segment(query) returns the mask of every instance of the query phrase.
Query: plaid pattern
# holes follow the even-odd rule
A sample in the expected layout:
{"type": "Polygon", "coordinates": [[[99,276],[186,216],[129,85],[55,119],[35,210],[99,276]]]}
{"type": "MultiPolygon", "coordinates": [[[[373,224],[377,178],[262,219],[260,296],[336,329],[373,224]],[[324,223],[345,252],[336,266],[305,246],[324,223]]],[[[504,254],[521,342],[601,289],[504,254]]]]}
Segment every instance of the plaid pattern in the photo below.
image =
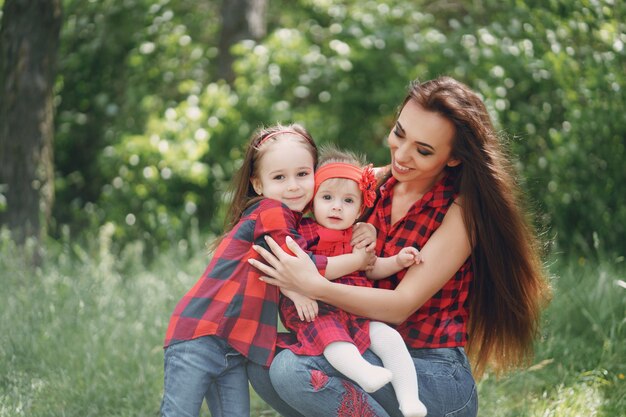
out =
{"type": "MultiPolygon", "coordinates": [[[[298,234],[296,228],[301,217],[301,213],[294,213],[281,203],[270,199],[262,199],[247,209],[238,223],[219,244],[210,263],[202,276],[188,293],[179,301],[172,314],[166,334],[164,346],[212,334],[226,339],[229,345],[253,362],[267,366],[271,363],[275,350],[277,319],[278,288],[259,281],[260,272],[247,262],[248,258],[262,259],[252,248],[253,243],[268,248],[264,239],[264,235],[270,235],[285,249],[285,236],[290,235],[301,245],[307,244],[298,234]]],[[[326,264],[326,257],[311,257],[320,270],[324,271],[326,264]]]]}
{"type": "MultiPolygon", "coordinates": [[[[409,347],[414,348],[432,348],[464,346],[467,340],[467,331],[466,327],[469,307],[468,292],[473,276],[469,257],[464,264],[437,293],[403,323],[396,327],[409,347]]],[[[407,215],[395,224],[391,226],[391,207],[393,188],[397,181],[392,177],[380,187],[381,195],[368,221],[378,229],[376,251],[379,256],[384,257],[395,255],[405,246],[412,245],[420,250],[435,230],[439,227],[447,211],[457,196],[454,186],[454,178],[446,176],[408,210],[407,215]]],[[[388,289],[394,289],[402,279],[407,270],[403,270],[387,279],[376,281],[373,286],[388,289]]]]}
{"type": "MultiPolygon", "coordinates": [[[[286,334],[280,334],[276,345],[281,348],[287,348],[297,354],[310,356],[322,354],[325,347],[332,342],[343,341],[354,343],[362,354],[370,346],[369,329],[369,320],[348,313],[326,303],[318,302],[319,313],[313,322],[300,321],[295,306],[287,297],[281,296],[280,301],[280,315],[284,326],[292,333],[286,334]]],[[[352,252],[352,248],[350,244],[352,229],[341,231],[328,229],[308,219],[304,219],[299,230],[301,234],[309,244],[308,249],[317,255],[334,256],[352,252]]],[[[351,275],[340,278],[334,282],[351,285],[371,286],[370,282],[363,273],[358,272],[351,275]]]]}

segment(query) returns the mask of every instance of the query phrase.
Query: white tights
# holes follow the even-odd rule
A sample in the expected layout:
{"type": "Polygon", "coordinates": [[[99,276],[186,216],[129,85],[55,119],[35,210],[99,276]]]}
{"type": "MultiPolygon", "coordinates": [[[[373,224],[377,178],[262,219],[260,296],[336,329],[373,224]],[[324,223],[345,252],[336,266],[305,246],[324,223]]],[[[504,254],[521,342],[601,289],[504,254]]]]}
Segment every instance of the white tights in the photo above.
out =
{"type": "Polygon", "coordinates": [[[422,417],[426,415],[426,406],[419,400],[417,378],[413,361],[400,334],[394,329],[383,323],[372,321],[370,325],[370,349],[383,361],[383,367],[372,365],[363,358],[355,345],[348,342],[334,342],[326,346],[323,354],[330,364],[337,370],[357,383],[365,392],[373,392],[379,389],[387,383],[391,381],[402,413],[406,417],[422,417]]]}

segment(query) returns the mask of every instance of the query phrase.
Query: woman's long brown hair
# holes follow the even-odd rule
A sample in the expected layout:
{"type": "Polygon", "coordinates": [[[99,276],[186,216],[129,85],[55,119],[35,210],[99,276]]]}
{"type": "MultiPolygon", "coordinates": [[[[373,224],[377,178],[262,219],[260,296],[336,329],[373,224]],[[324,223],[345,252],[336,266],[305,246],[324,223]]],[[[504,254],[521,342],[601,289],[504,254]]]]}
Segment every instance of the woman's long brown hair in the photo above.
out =
{"type": "Polygon", "coordinates": [[[474,277],[469,297],[470,309],[467,351],[472,360],[475,374],[479,377],[489,364],[496,372],[527,362],[533,355],[533,341],[537,334],[541,310],[551,293],[541,260],[539,240],[526,214],[511,162],[506,154],[483,102],[469,87],[449,77],[442,77],[423,83],[413,82],[401,108],[411,99],[427,110],[439,113],[454,124],[456,132],[453,142],[453,156],[460,160],[461,164],[451,169],[455,170],[465,226],[473,246],[472,258],[474,277]]]}

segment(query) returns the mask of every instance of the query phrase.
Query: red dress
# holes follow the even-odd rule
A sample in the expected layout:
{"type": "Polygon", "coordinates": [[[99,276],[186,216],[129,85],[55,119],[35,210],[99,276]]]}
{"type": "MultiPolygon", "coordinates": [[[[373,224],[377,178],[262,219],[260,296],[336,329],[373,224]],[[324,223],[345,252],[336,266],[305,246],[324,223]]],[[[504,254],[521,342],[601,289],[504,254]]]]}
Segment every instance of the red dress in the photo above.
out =
{"type": "MultiPolygon", "coordinates": [[[[351,314],[325,303],[318,302],[319,314],[312,322],[300,321],[295,306],[291,300],[281,295],[279,306],[280,316],[284,325],[291,333],[278,335],[277,347],[287,348],[296,354],[310,356],[321,355],[325,347],[332,342],[342,341],[354,343],[362,354],[370,345],[369,330],[369,319],[351,314]]],[[[307,249],[316,255],[335,256],[353,252],[350,243],[352,232],[351,228],[345,231],[329,229],[319,225],[312,225],[316,238],[310,241],[307,249]]],[[[371,283],[361,271],[335,280],[334,282],[345,284],[372,287],[371,283]]],[[[301,227],[311,227],[311,225],[302,224],[301,227]]]]}

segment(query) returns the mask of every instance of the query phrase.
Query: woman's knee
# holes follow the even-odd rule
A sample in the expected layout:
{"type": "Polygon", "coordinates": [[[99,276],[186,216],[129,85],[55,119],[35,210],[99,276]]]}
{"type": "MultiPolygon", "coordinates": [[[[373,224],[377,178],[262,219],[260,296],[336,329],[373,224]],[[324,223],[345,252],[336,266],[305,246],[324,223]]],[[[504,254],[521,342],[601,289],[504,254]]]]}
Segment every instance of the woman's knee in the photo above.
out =
{"type": "MultiPolygon", "coordinates": [[[[276,390],[285,401],[305,416],[348,415],[365,415],[388,416],[387,412],[368,394],[364,392],[342,377],[326,360],[323,356],[298,356],[289,351],[284,351],[276,356],[270,368],[270,378],[276,390]],[[356,408],[363,411],[353,413],[356,408]]],[[[367,355],[375,356],[367,351],[367,355]]]]}
{"type": "Polygon", "coordinates": [[[472,417],[476,416],[477,408],[477,395],[475,382],[470,369],[468,369],[464,354],[460,348],[443,348],[441,349],[428,349],[413,351],[420,389],[420,398],[426,405],[430,415],[437,416],[472,417]]]}
{"type": "Polygon", "coordinates": [[[308,370],[307,362],[305,357],[296,355],[292,352],[288,350],[284,350],[275,357],[270,368],[269,373],[270,379],[277,391],[281,392],[284,388],[293,387],[295,383],[300,387],[308,370]]]}

